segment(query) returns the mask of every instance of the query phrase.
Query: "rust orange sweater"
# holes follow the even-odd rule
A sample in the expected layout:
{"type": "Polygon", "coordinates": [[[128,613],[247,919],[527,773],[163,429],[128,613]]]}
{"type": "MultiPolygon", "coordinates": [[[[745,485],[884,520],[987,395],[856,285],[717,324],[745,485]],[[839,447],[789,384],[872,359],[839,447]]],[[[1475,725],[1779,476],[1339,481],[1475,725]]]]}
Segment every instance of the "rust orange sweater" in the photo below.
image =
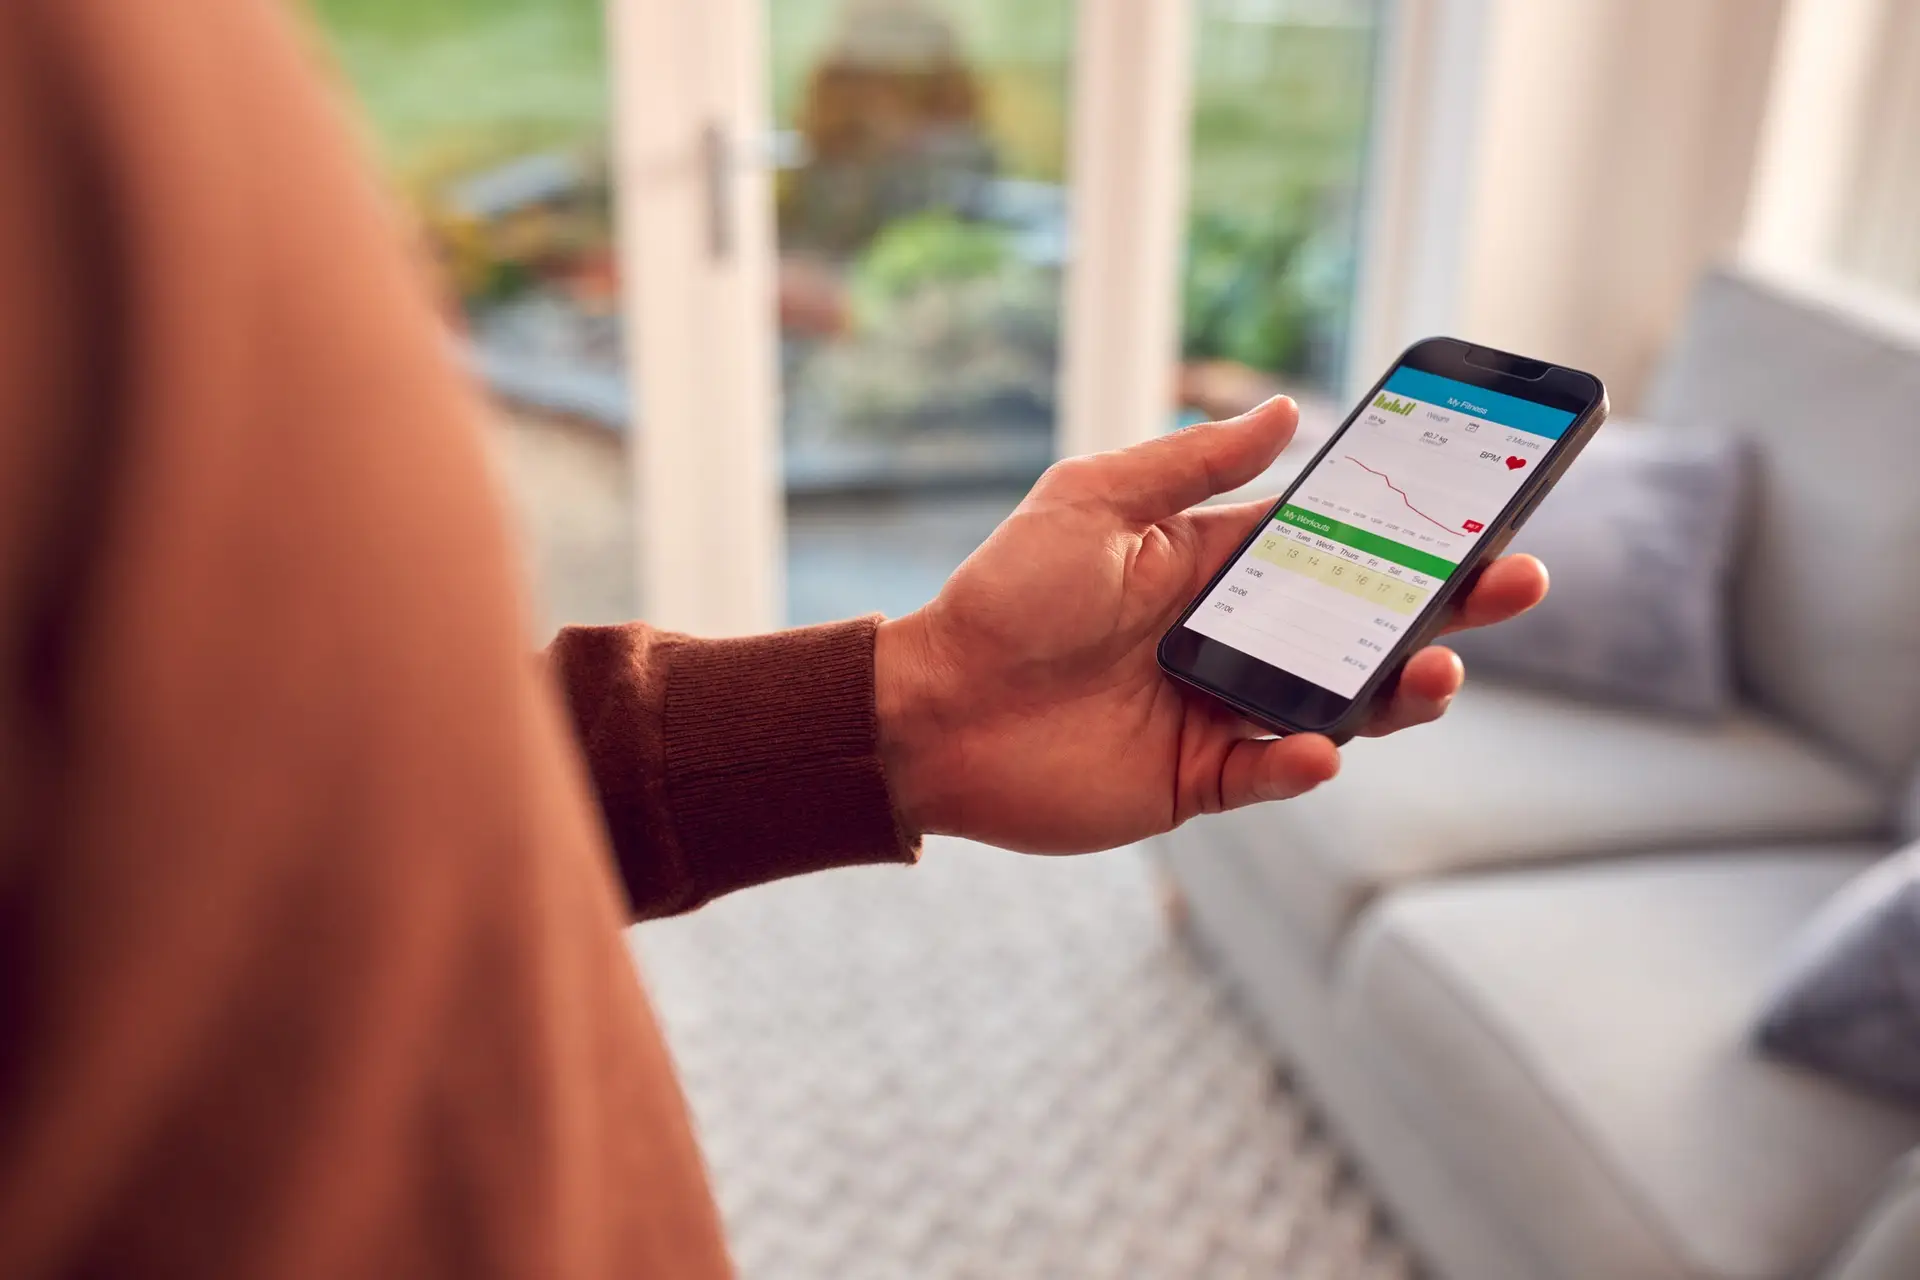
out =
{"type": "Polygon", "coordinates": [[[0,6],[0,1276],[704,1277],[726,1272],[725,1252],[681,1099],[618,930],[629,918],[682,910],[738,886],[837,863],[910,859],[875,751],[871,622],[722,644],[625,628],[568,631],[536,661],[469,394],[387,213],[302,54],[302,37],[266,0],[19,0],[0,6]]]}

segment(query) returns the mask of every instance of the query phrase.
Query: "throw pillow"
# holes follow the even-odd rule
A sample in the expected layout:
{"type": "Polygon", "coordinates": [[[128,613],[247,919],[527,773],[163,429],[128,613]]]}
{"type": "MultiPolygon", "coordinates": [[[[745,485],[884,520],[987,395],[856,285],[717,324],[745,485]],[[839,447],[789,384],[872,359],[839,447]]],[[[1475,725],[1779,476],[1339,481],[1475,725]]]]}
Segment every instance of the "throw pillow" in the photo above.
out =
{"type": "Polygon", "coordinates": [[[1734,702],[1727,599],[1748,475],[1746,445],[1729,438],[1616,423],[1605,426],[1516,537],[1511,549],[1536,554],[1550,570],[1553,588],[1544,604],[1514,621],[1449,640],[1476,673],[1488,673],[1575,694],[1697,717],[1722,715],[1734,702]]]}
{"type": "Polygon", "coordinates": [[[1920,844],[1914,844],[1861,873],[1818,910],[1795,941],[1758,1024],[1757,1041],[1767,1052],[1911,1103],[1920,1103],[1920,844]]]}

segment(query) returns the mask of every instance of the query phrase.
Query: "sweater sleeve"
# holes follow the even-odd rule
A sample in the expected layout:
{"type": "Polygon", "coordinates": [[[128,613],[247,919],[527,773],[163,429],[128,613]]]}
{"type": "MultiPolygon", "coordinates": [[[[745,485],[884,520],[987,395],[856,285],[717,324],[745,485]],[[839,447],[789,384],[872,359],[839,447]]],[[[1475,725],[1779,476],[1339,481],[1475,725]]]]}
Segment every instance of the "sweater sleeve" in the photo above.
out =
{"type": "Polygon", "coordinates": [[[833,866],[915,861],[920,841],[897,820],[879,753],[874,690],[876,617],[743,639],[707,640],[658,631],[643,625],[564,628],[547,651],[583,749],[634,915],[641,919],[687,911],[734,889],[833,866]]]}

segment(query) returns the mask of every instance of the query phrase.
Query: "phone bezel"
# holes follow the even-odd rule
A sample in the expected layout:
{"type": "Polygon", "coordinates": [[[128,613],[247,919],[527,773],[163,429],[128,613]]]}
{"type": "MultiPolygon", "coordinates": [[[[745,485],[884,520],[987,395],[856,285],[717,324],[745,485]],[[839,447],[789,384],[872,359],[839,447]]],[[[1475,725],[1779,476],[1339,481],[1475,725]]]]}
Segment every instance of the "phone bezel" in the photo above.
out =
{"type": "Polygon", "coordinates": [[[1170,675],[1221,700],[1254,721],[1281,733],[1316,732],[1343,740],[1358,729],[1361,716],[1379,695],[1394,686],[1407,658],[1430,641],[1450,615],[1453,599],[1470,586],[1487,560],[1498,553],[1605,418],[1607,400],[1603,384],[1594,375],[1439,336],[1412,344],[1375,382],[1242,543],[1225,560],[1164,635],[1156,651],[1160,666],[1170,675]],[[1492,523],[1489,532],[1351,699],[1187,628],[1185,624],[1381,390],[1392,374],[1404,366],[1575,413],[1575,420],[1547,452],[1531,478],[1520,487],[1492,523]]]}

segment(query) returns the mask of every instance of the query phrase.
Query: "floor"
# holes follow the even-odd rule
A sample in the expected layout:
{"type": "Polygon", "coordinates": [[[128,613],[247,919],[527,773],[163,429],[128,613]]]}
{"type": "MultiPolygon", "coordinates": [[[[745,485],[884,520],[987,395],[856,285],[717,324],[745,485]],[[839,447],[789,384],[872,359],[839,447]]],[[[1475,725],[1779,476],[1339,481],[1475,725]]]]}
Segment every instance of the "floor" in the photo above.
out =
{"type": "MultiPolygon", "coordinates": [[[[680,1068],[741,1272],[749,1280],[840,1280],[966,1277],[1287,1277],[1293,1280],[1403,1280],[1414,1270],[1297,1095],[1162,917],[1150,863],[1137,849],[1073,860],[1024,858],[957,841],[931,841],[920,867],[853,869],[762,887],[630,935],[680,1068]]],[[[544,620],[616,620],[632,613],[623,470],[615,441],[589,428],[516,420],[500,431],[501,456],[527,535],[544,620]]],[[[807,502],[790,527],[790,584],[796,621],[913,607],[988,530],[1018,495],[994,494],[918,502],[807,502]]]]}
{"type": "Polygon", "coordinates": [[[1133,849],[1079,860],[1025,858],[955,841],[933,841],[918,868],[861,868],[768,886],[635,931],[633,941],[683,1075],[742,1275],[790,1280],[928,1277],[1285,1277],[1347,1280],[1405,1278],[1411,1270],[1325,1138],[1189,951],[1164,927],[1148,862],[1133,849]]]}

